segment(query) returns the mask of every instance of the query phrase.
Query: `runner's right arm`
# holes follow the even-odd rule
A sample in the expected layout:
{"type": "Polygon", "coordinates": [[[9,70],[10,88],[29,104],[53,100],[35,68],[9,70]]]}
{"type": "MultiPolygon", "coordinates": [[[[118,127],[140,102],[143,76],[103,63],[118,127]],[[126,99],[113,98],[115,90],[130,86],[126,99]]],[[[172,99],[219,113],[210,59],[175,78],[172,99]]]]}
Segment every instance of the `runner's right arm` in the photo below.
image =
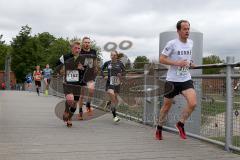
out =
{"type": "Polygon", "coordinates": [[[33,73],[33,80],[35,80],[35,70],[33,73]]]}
{"type": "Polygon", "coordinates": [[[63,55],[61,56],[56,64],[55,70],[52,72],[59,74],[64,74],[63,69],[63,65],[64,67],[65,61],[66,61],[73,56],[71,55],[73,54],[65,54],[67,55],[63,55]]]}
{"type": "Polygon", "coordinates": [[[184,67],[184,66],[188,66],[191,64],[186,60],[180,60],[174,61],[169,59],[168,56],[162,54],[161,56],[160,54],[160,63],[167,65],[172,65],[184,67]]]}
{"type": "Polygon", "coordinates": [[[159,61],[161,63],[167,65],[173,65],[182,67],[187,66],[191,65],[190,64],[187,60],[177,60],[175,61],[170,59],[169,56],[172,54],[173,50],[173,46],[172,41],[169,41],[164,48],[160,56],[159,61]]]}
{"type": "Polygon", "coordinates": [[[59,59],[57,63],[56,64],[55,71],[54,72],[58,74],[61,74],[61,71],[64,64],[64,58],[65,60],[64,55],[62,55],[59,59]]]}
{"type": "Polygon", "coordinates": [[[110,61],[108,61],[104,63],[101,68],[101,75],[104,79],[104,71],[107,66],[108,66],[109,62],[110,61]]]}

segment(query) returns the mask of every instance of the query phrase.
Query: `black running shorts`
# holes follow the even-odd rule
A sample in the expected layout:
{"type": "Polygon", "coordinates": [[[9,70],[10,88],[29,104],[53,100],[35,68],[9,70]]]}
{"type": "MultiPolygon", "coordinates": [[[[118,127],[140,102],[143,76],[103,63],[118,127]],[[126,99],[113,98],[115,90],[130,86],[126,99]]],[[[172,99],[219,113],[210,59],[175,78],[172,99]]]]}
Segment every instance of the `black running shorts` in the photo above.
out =
{"type": "Polygon", "coordinates": [[[165,89],[166,91],[168,87],[169,89],[169,85],[170,83],[173,87],[173,90],[170,92],[164,95],[164,97],[169,98],[169,99],[173,98],[177,95],[183,93],[181,92],[190,88],[193,88],[194,90],[193,81],[191,80],[187,80],[189,81],[181,82],[177,82],[167,81],[165,85],[165,89]]]}
{"type": "Polygon", "coordinates": [[[110,85],[110,83],[111,82],[107,81],[106,86],[106,92],[109,88],[110,89],[114,90],[114,92],[119,94],[120,92],[120,85],[110,85]]]}
{"type": "Polygon", "coordinates": [[[35,81],[35,86],[41,87],[41,81],[35,81]]]}

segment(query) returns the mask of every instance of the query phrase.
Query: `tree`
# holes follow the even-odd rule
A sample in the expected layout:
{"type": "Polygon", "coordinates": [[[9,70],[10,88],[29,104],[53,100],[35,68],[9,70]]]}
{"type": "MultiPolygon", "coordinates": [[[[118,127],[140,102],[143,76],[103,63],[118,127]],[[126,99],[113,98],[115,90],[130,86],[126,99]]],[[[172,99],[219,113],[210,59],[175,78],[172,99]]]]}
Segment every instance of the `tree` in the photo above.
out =
{"type": "MultiPolygon", "coordinates": [[[[15,73],[18,82],[22,82],[27,73],[32,73],[35,68],[36,64],[41,66],[41,68],[45,67],[46,64],[48,64],[53,68],[55,67],[57,62],[61,56],[62,55],[71,52],[68,37],[67,39],[61,38],[55,38],[54,36],[47,32],[39,33],[33,36],[32,37],[31,32],[32,28],[27,25],[23,26],[22,26],[20,31],[16,37],[14,37],[11,43],[11,47],[12,65],[11,63],[12,69],[15,73]]],[[[96,43],[95,41],[92,41],[92,48],[96,50],[97,52],[98,57],[101,58],[101,52],[100,54],[101,49],[96,43]]],[[[5,42],[1,40],[1,36],[0,38],[0,44],[5,42]]],[[[74,38],[75,40],[78,38],[74,38]]],[[[0,48],[1,50],[1,45],[0,48]]]]}
{"type": "Polygon", "coordinates": [[[1,40],[3,36],[4,35],[0,35],[0,44],[4,44],[6,42],[1,40]]]}
{"type": "Polygon", "coordinates": [[[12,62],[11,67],[13,71],[14,71],[18,82],[23,82],[24,78],[28,73],[32,73],[35,68],[36,65],[40,65],[41,67],[45,66],[48,60],[49,53],[48,52],[50,45],[55,39],[56,38],[46,32],[33,36],[31,36],[31,29],[32,28],[27,25],[26,26],[22,26],[22,27],[19,33],[13,40],[11,43],[12,51],[11,50],[12,62]]]}
{"type": "Polygon", "coordinates": [[[62,38],[59,38],[57,39],[52,42],[50,47],[49,48],[49,55],[47,59],[47,63],[54,68],[55,67],[57,62],[61,56],[62,55],[63,55],[70,52],[71,51],[70,48],[69,41],[62,38]]]}
{"type": "Polygon", "coordinates": [[[31,38],[32,38],[30,34],[31,32],[31,26],[30,28],[27,24],[26,26],[22,26],[22,27],[19,33],[13,40],[11,43],[12,50],[11,54],[12,58],[11,68],[15,73],[17,79],[20,83],[24,78],[25,76],[28,72],[32,72],[32,67],[29,63],[33,62],[32,61],[32,55],[33,53],[31,52],[32,48],[30,48],[31,38]]]}
{"type": "Polygon", "coordinates": [[[1,56],[0,61],[0,70],[4,70],[5,66],[5,58],[8,53],[9,55],[10,49],[10,45],[9,47],[6,43],[5,45],[5,41],[2,41],[2,39],[3,35],[0,35],[0,58],[1,56]]]}
{"type": "Polygon", "coordinates": [[[12,57],[12,70],[14,71],[16,75],[17,81],[22,82],[27,73],[32,73],[35,68],[36,65],[40,65],[41,67],[45,67],[46,64],[50,64],[50,66],[55,66],[58,59],[61,55],[66,53],[70,51],[69,47],[69,43],[68,41],[63,39],[63,38],[56,39],[54,36],[47,32],[40,33],[36,35],[32,36],[31,35],[31,29],[32,28],[27,25],[22,27],[19,33],[13,40],[11,43],[12,51],[11,53],[12,57]]]}
{"type": "Polygon", "coordinates": [[[131,68],[131,62],[129,58],[125,64],[125,66],[126,70],[130,70],[131,68]]]}
{"type": "Polygon", "coordinates": [[[42,32],[44,33],[38,33],[38,35],[37,36],[42,47],[43,47],[47,50],[56,39],[54,36],[47,32],[42,32]]]}
{"type": "MultiPolygon", "coordinates": [[[[203,64],[210,64],[223,63],[224,61],[219,58],[221,57],[214,55],[209,55],[211,56],[204,57],[203,60],[203,64]]],[[[223,68],[212,68],[210,69],[203,69],[203,74],[219,74],[221,69],[223,68]]]]}
{"type": "Polygon", "coordinates": [[[135,60],[134,61],[134,68],[137,69],[144,69],[144,65],[148,63],[149,63],[149,59],[145,56],[137,56],[135,60]]]}
{"type": "Polygon", "coordinates": [[[95,40],[91,40],[91,48],[95,50],[96,50],[97,56],[99,60],[102,60],[101,56],[102,57],[101,51],[101,47],[97,45],[96,41],[95,40]]]}

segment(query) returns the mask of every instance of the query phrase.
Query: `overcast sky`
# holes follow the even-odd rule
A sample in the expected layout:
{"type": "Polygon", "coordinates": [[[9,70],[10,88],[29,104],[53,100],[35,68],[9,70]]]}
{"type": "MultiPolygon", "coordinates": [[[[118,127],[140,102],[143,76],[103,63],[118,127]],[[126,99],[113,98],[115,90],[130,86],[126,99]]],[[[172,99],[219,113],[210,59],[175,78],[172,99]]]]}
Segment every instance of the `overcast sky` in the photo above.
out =
{"type": "MultiPolygon", "coordinates": [[[[89,36],[96,41],[102,48],[109,41],[119,43],[123,40],[129,40],[133,42],[133,46],[130,49],[123,51],[132,60],[137,56],[145,55],[151,59],[158,59],[159,49],[159,33],[167,30],[175,26],[176,22],[181,19],[185,19],[189,20],[193,28],[203,33],[204,57],[212,53],[219,56],[223,59],[227,56],[235,56],[235,59],[240,60],[239,56],[240,46],[240,1],[236,0],[37,0],[0,0],[0,34],[3,34],[3,39],[8,42],[17,35],[23,25],[28,24],[32,29],[32,35],[43,32],[48,32],[57,37],[71,38],[76,37],[81,37],[85,35],[89,36]]],[[[109,54],[103,51],[104,59],[108,59],[109,54]]]]}

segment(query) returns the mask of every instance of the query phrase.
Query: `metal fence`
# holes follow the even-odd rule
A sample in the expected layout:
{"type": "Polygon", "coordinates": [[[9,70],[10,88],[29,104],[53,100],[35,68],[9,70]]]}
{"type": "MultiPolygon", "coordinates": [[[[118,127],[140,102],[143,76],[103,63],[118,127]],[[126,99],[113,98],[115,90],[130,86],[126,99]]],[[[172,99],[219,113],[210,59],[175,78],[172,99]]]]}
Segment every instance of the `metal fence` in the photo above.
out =
{"type": "MultiPolygon", "coordinates": [[[[187,123],[187,131],[190,136],[203,140],[217,144],[225,147],[225,150],[229,151],[233,150],[239,152],[240,152],[240,87],[240,74],[234,74],[234,67],[239,66],[239,63],[234,63],[233,57],[227,57],[225,64],[213,65],[205,65],[197,67],[197,69],[218,68],[222,68],[224,73],[216,75],[212,75],[192,74],[192,79],[193,79],[195,88],[197,92],[198,103],[197,107],[190,118],[187,123]]],[[[172,131],[177,131],[173,129],[171,123],[167,123],[165,128],[172,131]]],[[[176,98],[176,103],[185,104],[183,98],[176,98]]],[[[175,105],[172,110],[178,110],[177,105],[175,105]]],[[[178,114],[180,113],[175,111],[174,114],[178,114]]],[[[177,122],[172,119],[168,121],[172,121],[177,122]]]]}
{"type": "MultiPolygon", "coordinates": [[[[197,92],[198,104],[192,115],[186,123],[187,135],[203,140],[220,145],[225,147],[225,150],[230,151],[232,150],[240,152],[240,85],[240,74],[233,74],[233,67],[240,65],[235,63],[234,63],[231,57],[227,57],[227,63],[218,65],[205,65],[197,67],[198,71],[200,71],[192,74],[192,80],[193,78],[195,88],[197,92]],[[202,75],[201,73],[201,69],[208,68],[213,68],[216,67],[221,67],[226,73],[215,75],[202,75]]],[[[158,65],[147,65],[144,72],[139,70],[132,71],[128,71],[127,78],[121,86],[121,91],[119,95],[120,102],[117,109],[120,116],[124,116],[125,118],[138,121],[150,125],[156,125],[156,121],[162,104],[164,91],[164,74],[167,69],[158,65]]],[[[106,81],[100,77],[97,77],[96,79],[93,103],[98,108],[103,109],[108,98],[105,91],[105,85],[106,81]]],[[[183,97],[177,96],[174,100],[174,104],[169,114],[168,121],[164,129],[172,131],[177,131],[172,127],[178,119],[179,114],[182,108],[186,103],[183,97]]],[[[56,76],[52,78],[50,89],[51,94],[62,97],[64,96],[62,87],[63,77],[59,76],[56,76]]]]}

